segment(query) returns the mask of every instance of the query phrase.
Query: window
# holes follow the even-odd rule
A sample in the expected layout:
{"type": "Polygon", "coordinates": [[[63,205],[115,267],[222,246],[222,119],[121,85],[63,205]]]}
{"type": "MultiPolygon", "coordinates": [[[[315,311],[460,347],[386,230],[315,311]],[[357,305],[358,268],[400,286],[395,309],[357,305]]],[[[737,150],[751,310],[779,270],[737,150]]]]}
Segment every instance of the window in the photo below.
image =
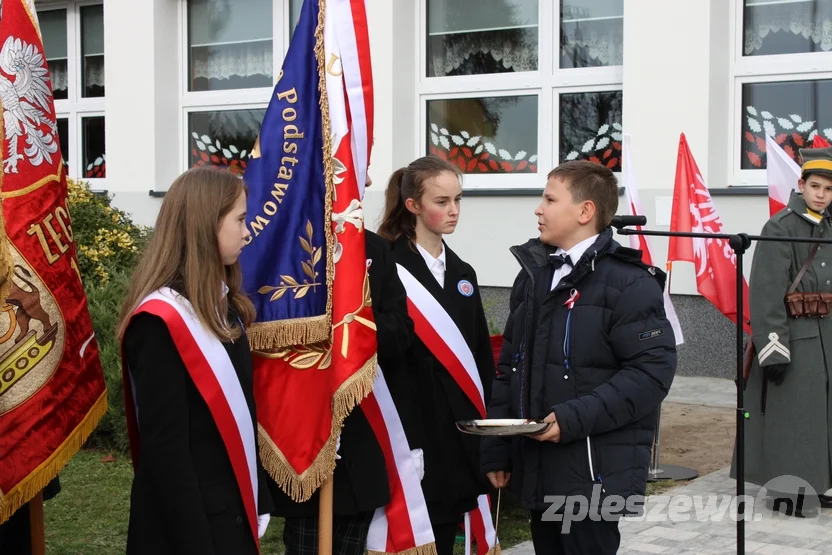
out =
{"type": "Polygon", "coordinates": [[[208,111],[193,112],[189,114],[188,127],[190,142],[189,167],[210,165],[229,168],[233,171],[241,174],[245,171],[247,159],[258,135],[260,124],[265,115],[265,109],[252,110],[208,111]]]}
{"type": "Polygon", "coordinates": [[[421,114],[420,140],[425,152],[449,159],[468,175],[464,181],[465,188],[541,188],[544,175],[560,162],[576,159],[593,160],[620,172],[622,96],[623,0],[420,0],[422,12],[418,96],[421,114]]]}
{"type": "Polygon", "coordinates": [[[45,55],[49,69],[56,109],[59,140],[68,176],[92,180],[106,177],[105,127],[104,108],[105,90],[104,67],[104,26],[102,5],[84,1],[40,6],[37,13],[43,39],[45,55]]]}
{"type": "Polygon", "coordinates": [[[247,158],[253,147],[275,83],[275,79],[302,5],[302,0],[180,0],[182,5],[183,37],[183,80],[181,89],[182,123],[184,142],[183,164],[187,167],[210,165],[229,168],[238,173],[244,172],[247,158]]]}
{"type": "Polygon", "coordinates": [[[766,180],[766,136],[770,136],[799,164],[799,148],[810,146],[816,134],[832,141],[832,110],[827,101],[832,91],[832,0],[743,0],[737,2],[734,27],[735,31],[732,83],[734,106],[731,128],[734,146],[732,168],[733,182],[742,185],[764,185],[766,180]]]}

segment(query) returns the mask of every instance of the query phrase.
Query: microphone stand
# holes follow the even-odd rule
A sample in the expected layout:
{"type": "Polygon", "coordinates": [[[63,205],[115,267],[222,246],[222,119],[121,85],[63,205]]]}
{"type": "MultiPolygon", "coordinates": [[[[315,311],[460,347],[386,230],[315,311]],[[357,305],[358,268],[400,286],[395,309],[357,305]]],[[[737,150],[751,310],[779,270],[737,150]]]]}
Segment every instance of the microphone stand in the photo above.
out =
{"type": "MultiPolygon", "coordinates": [[[[622,218],[613,220],[612,224],[621,235],[637,235],[667,237],[679,237],[713,239],[727,239],[737,257],[736,270],[736,297],[737,301],[736,342],[736,374],[737,400],[736,439],[737,443],[736,462],[736,488],[738,501],[737,506],[738,515],[737,522],[737,553],[741,555],[745,554],[745,520],[743,516],[745,512],[745,503],[743,499],[745,494],[744,467],[745,458],[744,439],[744,420],[752,418],[744,409],[744,397],[743,363],[744,355],[743,342],[744,332],[742,323],[745,317],[743,310],[743,256],[753,241],[767,241],[797,243],[811,243],[832,244],[832,239],[754,236],[743,233],[735,234],[724,234],[643,230],[626,229],[626,225],[644,225],[629,222],[622,218]]],[[[635,216],[639,218],[643,218],[642,222],[646,223],[646,216],[635,216]]]]}

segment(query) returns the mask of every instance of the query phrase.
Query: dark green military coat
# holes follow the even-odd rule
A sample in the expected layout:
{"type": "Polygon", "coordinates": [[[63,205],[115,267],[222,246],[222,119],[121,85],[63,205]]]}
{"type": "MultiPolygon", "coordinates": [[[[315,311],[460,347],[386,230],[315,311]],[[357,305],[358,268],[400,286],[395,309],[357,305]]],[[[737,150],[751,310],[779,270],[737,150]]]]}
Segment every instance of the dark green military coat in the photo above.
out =
{"type": "MultiPolygon", "coordinates": [[[[784,296],[809,255],[813,243],[792,243],[761,241],[756,243],[749,284],[751,327],[757,353],[744,395],[745,406],[750,415],[745,425],[745,481],[761,485],[779,476],[791,475],[804,479],[820,494],[832,488],[830,457],[832,414],[828,388],[832,363],[832,318],[788,318],[784,296]],[[768,381],[765,414],[760,413],[764,366],[788,362],[785,378],[781,386],[768,381]]],[[[808,209],[801,194],[793,192],[787,208],[772,216],[761,231],[763,236],[832,238],[832,223],[827,213],[821,215],[808,209]]],[[[821,245],[797,289],[803,292],[832,292],[832,245],[821,245]]],[[[733,467],[731,475],[736,477],[733,467]]]]}

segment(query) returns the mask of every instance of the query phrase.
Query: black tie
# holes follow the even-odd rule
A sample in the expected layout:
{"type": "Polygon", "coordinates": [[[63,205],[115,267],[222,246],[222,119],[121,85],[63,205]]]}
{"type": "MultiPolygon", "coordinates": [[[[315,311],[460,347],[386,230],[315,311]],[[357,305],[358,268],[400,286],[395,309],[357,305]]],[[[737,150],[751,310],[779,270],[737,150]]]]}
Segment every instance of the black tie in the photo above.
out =
{"type": "Polygon", "coordinates": [[[572,261],[568,254],[564,253],[558,255],[550,255],[550,261],[554,268],[557,269],[561,268],[564,264],[568,264],[571,267],[573,267],[572,261]]]}

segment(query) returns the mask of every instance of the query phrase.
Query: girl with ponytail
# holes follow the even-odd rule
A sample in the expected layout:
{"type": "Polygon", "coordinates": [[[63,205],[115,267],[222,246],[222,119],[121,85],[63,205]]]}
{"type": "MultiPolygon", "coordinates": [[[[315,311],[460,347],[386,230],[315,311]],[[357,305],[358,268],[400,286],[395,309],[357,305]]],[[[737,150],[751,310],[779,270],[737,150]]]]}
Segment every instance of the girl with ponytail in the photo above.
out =
{"type": "Polygon", "coordinates": [[[449,248],[443,238],[454,232],[460,217],[461,173],[457,167],[437,157],[427,156],[418,159],[393,173],[387,186],[385,211],[378,233],[391,243],[399,274],[412,302],[432,296],[435,303],[414,302],[428,323],[450,320],[459,331],[442,338],[448,343],[445,349],[429,336],[422,337],[418,329],[408,356],[411,362],[411,370],[404,393],[415,407],[419,418],[402,418],[406,433],[414,448],[421,448],[424,459],[424,475],[422,483],[434,533],[438,555],[452,555],[457,528],[467,513],[476,509],[479,496],[490,491],[490,484],[480,469],[480,443],[477,436],[461,434],[456,427],[456,421],[482,418],[475,404],[445,365],[447,346],[461,359],[473,360],[476,366],[473,371],[481,383],[485,405],[489,401],[492,382],[496,372],[485,315],[474,269],[449,248]],[[460,352],[469,350],[473,357],[461,357],[460,352]]]}

